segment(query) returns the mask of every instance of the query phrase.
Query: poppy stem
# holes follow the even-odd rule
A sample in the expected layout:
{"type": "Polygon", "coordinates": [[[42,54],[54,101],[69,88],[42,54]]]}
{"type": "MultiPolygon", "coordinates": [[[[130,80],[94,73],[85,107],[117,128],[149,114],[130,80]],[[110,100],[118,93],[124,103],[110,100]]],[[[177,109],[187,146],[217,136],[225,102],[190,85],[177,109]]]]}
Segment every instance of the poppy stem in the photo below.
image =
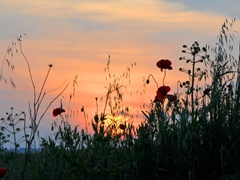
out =
{"type": "Polygon", "coordinates": [[[152,77],[152,78],[155,82],[157,86],[157,90],[159,86],[158,85],[157,81],[156,80],[152,74],[149,75],[147,80],[149,80],[150,77],[152,77]]]}
{"type": "Polygon", "coordinates": [[[163,82],[163,86],[165,86],[164,82],[166,75],[166,69],[164,69],[164,73],[163,82]]]}
{"type": "Polygon", "coordinates": [[[177,97],[179,94],[179,84],[181,84],[181,83],[178,79],[177,84],[177,97]]]}

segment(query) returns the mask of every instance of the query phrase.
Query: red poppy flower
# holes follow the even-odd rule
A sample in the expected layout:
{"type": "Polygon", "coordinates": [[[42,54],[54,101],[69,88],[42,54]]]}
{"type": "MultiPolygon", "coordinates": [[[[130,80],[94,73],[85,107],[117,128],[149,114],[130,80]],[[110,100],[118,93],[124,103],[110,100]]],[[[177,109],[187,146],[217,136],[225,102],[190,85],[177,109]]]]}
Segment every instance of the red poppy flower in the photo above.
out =
{"type": "Polygon", "coordinates": [[[119,127],[121,130],[125,130],[126,126],[124,124],[120,124],[119,127]]]}
{"type": "Polygon", "coordinates": [[[54,109],[52,113],[54,117],[55,117],[62,113],[63,112],[65,112],[65,110],[61,108],[58,108],[54,109]]]}
{"type": "Polygon", "coordinates": [[[162,72],[164,70],[162,69],[167,69],[172,70],[171,64],[173,63],[171,61],[167,59],[165,60],[166,59],[162,59],[160,60],[156,63],[157,67],[161,69],[162,72]]]}
{"type": "Polygon", "coordinates": [[[167,100],[168,98],[169,102],[173,102],[177,100],[177,96],[173,95],[167,94],[167,100]]]}
{"type": "Polygon", "coordinates": [[[208,94],[210,94],[208,93],[212,90],[209,88],[205,89],[203,92],[204,96],[208,94]]]}
{"type": "Polygon", "coordinates": [[[7,169],[5,167],[1,167],[0,170],[0,178],[5,176],[7,169]]]}
{"type": "Polygon", "coordinates": [[[168,86],[162,86],[158,88],[157,93],[157,99],[160,101],[162,101],[170,90],[170,87],[168,86]]]}
{"type": "Polygon", "coordinates": [[[160,99],[159,101],[156,95],[155,98],[153,102],[155,103],[160,102],[160,99]]]}

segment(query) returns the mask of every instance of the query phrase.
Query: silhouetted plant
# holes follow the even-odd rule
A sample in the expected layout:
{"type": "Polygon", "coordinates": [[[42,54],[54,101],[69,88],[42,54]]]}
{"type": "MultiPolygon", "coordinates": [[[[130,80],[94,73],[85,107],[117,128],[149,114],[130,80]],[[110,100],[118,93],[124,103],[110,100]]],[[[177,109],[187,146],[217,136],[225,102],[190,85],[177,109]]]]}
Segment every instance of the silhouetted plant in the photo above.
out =
{"type": "Polygon", "coordinates": [[[15,39],[14,39],[8,46],[3,58],[3,60],[0,72],[0,83],[3,80],[6,85],[10,80],[11,87],[16,88],[16,85],[14,81],[9,74],[10,73],[5,73],[4,69],[7,64],[8,69],[11,69],[9,70],[14,71],[15,67],[14,63],[13,62],[13,57],[18,54],[18,50],[17,45],[15,39]]]}
{"type": "MultiPolygon", "coordinates": [[[[120,77],[111,74],[109,70],[110,56],[106,69],[108,81],[106,96],[101,99],[104,103],[102,112],[98,109],[99,101],[96,97],[97,110],[92,120],[93,134],[89,134],[86,127],[79,131],[78,126],[72,127],[68,121],[69,116],[62,103],[53,109],[53,116],[58,117],[61,121],[55,121],[52,125],[53,137],[40,138],[42,151],[31,155],[33,157],[26,168],[26,177],[32,177],[36,179],[105,179],[114,179],[118,180],[129,179],[151,180],[158,179],[193,179],[197,180],[208,179],[240,179],[240,155],[239,150],[240,146],[239,99],[239,75],[240,59],[235,59],[226,48],[233,49],[232,43],[233,37],[229,32],[234,20],[229,24],[227,19],[222,27],[217,48],[206,47],[201,48],[196,41],[189,49],[186,45],[183,46],[185,53],[190,53],[190,58],[181,58],[192,65],[189,69],[179,69],[188,75],[188,79],[184,82],[177,82],[178,86],[183,87],[184,95],[178,91],[174,94],[169,94],[171,88],[165,84],[166,71],[174,68],[170,60],[165,59],[159,60],[156,64],[163,76],[162,81],[157,82],[151,73],[146,81],[146,85],[154,80],[157,87],[154,95],[155,99],[148,105],[149,109],[142,111],[145,120],[136,127],[127,121],[118,121],[115,117],[124,114],[127,118],[129,114],[129,107],[124,105],[123,101],[124,95],[123,89],[125,85],[121,78],[125,79],[129,78],[129,71],[120,77]],[[229,36],[231,40],[227,41],[229,36]]],[[[82,107],[81,112],[85,113],[86,108],[82,107]]],[[[10,176],[15,178],[18,176],[10,176]]]]}
{"type": "MultiPolygon", "coordinates": [[[[17,39],[19,43],[20,52],[26,62],[33,91],[33,102],[29,102],[29,113],[30,125],[28,125],[27,120],[27,115],[23,112],[19,114],[13,114],[13,112],[7,114],[7,118],[1,118],[3,125],[1,128],[2,132],[1,133],[1,143],[9,142],[14,144],[15,154],[16,154],[21,142],[25,142],[26,150],[24,156],[24,161],[22,166],[21,179],[25,179],[26,170],[30,159],[30,155],[32,147],[35,142],[36,135],[38,131],[38,128],[42,119],[50,107],[53,102],[65,91],[69,84],[64,84],[58,88],[48,91],[45,88],[46,83],[51,69],[54,66],[51,64],[48,65],[49,68],[40,90],[37,94],[36,88],[32,74],[31,68],[29,62],[22,49],[22,36],[20,35],[17,39]],[[39,110],[46,95],[54,91],[56,91],[61,88],[62,89],[58,95],[49,102],[42,114],[38,118],[39,110]],[[21,131],[23,131],[23,137],[18,140],[16,134],[21,131]],[[21,121],[23,122],[22,126],[18,127],[16,125],[21,121]],[[13,142],[10,141],[8,137],[9,137],[13,134],[13,142]],[[3,132],[8,133],[7,137],[6,137],[3,132]]],[[[12,42],[11,46],[8,47],[7,52],[4,57],[4,59],[1,70],[0,76],[0,80],[7,82],[6,78],[3,75],[3,69],[5,61],[10,68],[14,71],[14,66],[7,57],[9,54],[12,58],[14,53],[18,53],[17,46],[16,42],[12,42]]],[[[15,87],[15,85],[11,78],[10,78],[12,86],[15,87]]],[[[13,110],[13,108],[10,109],[13,110]]]]}
{"type": "MultiPolygon", "coordinates": [[[[19,136],[16,134],[20,134],[21,131],[24,131],[24,125],[19,125],[19,123],[24,123],[25,119],[26,121],[26,116],[25,112],[21,112],[20,114],[14,114],[13,109],[13,107],[11,107],[11,111],[10,113],[6,113],[7,117],[5,118],[1,118],[1,122],[2,126],[0,127],[1,129],[1,142],[5,143],[8,142],[14,146],[14,151],[15,155],[17,153],[17,149],[19,148],[21,143],[24,142],[25,138],[23,134],[19,136]],[[13,140],[10,139],[13,138],[13,140]]],[[[1,144],[2,150],[7,150],[3,148],[3,144],[1,144]]],[[[28,136],[27,133],[26,136],[28,136]]]]}
{"type": "Polygon", "coordinates": [[[186,61],[186,63],[191,63],[192,67],[191,69],[179,68],[180,71],[185,73],[188,74],[189,78],[187,81],[180,84],[180,87],[187,87],[186,98],[186,102],[188,105],[188,95],[190,95],[191,101],[191,117],[192,121],[195,121],[196,120],[195,113],[195,106],[198,105],[198,101],[199,97],[198,93],[197,93],[199,89],[195,84],[196,80],[197,77],[199,82],[203,78],[201,77],[206,76],[207,73],[206,70],[201,70],[201,68],[200,67],[196,67],[197,63],[202,63],[206,60],[205,59],[209,57],[209,55],[207,55],[207,51],[206,47],[204,47],[200,48],[198,42],[194,42],[190,48],[189,49],[187,45],[183,45],[184,50],[182,50],[182,53],[187,54],[189,54],[193,57],[189,58],[188,58],[184,56],[179,58],[179,60],[184,61],[186,61]]]}

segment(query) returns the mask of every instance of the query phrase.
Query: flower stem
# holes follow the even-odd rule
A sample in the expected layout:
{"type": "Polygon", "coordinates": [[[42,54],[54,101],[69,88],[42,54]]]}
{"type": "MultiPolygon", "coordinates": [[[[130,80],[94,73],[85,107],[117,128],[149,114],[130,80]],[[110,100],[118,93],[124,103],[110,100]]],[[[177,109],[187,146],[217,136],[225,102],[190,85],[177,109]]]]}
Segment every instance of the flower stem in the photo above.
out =
{"type": "Polygon", "coordinates": [[[164,69],[164,73],[163,82],[163,86],[165,86],[164,82],[166,75],[166,69],[164,69]]]}
{"type": "Polygon", "coordinates": [[[157,88],[158,90],[158,86],[159,87],[157,82],[153,75],[151,74],[150,74],[147,79],[149,79],[151,76],[154,81],[155,81],[157,88]]]}
{"type": "Polygon", "coordinates": [[[179,84],[181,84],[181,83],[178,79],[177,84],[177,95],[179,95],[179,84]]]}
{"type": "Polygon", "coordinates": [[[192,77],[191,81],[192,79],[191,88],[191,95],[192,109],[192,120],[194,120],[195,122],[194,115],[194,105],[195,107],[194,102],[194,87],[195,83],[194,85],[195,75],[195,63],[196,63],[195,59],[195,55],[193,55],[193,62],[192,71],[192,75],[191,79],[192,77]]]}

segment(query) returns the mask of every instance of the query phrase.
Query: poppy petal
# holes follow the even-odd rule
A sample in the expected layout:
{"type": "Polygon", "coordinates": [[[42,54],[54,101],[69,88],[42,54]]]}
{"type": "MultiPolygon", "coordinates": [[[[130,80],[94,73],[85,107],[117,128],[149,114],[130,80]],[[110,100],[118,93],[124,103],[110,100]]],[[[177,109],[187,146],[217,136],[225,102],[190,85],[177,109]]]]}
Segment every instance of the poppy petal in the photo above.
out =
{"type": "Polygon", "coordinates": [[[157,99],[160,101],[162,101],[165,97],[167,94],[171,89],[169,86],[162,86],[158,88],[157,95],[157,99]]]}
{"type": "Polygon", "coordinates": [[[55,117],[64,112],[65,112],[65,110],[61,108],[57,108],[55,109],[54,109],[52,113],[54,117],[55,117]]]}
{"type": "Polygon", "coordinates": [[[6,173],[7,169],[5,167],[1,167],[0,170],[0,178],[4,177],[6,173]]]}
{"type": "Polygon", "coordinates": [[[167,69],[172,70],[172,66],[171,68],[172,62],[171,61],[167,59],[165,60],[166,59],[162,59],[160,60],[156,63],[157,67],[161,69],[162,72],[163,69],[167,69]]]}

